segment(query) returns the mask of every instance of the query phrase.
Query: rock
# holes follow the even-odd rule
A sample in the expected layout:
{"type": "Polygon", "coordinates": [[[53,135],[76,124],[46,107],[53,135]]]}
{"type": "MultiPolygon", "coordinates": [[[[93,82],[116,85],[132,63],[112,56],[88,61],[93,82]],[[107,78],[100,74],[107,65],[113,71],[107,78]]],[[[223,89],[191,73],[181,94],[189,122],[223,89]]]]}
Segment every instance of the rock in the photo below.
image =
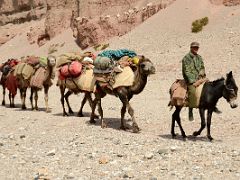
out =
{"type": "Polygon", "coordinates": [[[20,138],[23,139],[27,136],[24,135],[20,135],[20,138]]]}
{"type": "Polygon", "coordinates": [[[12,140],[14,139],[14,135],[11,134],[7,137],[12,140]]]}
{"type": "Polygon", "coordinates": [[[131,171],[127,171],[129,172],[125,172],[122,177],[125,178],[133,178],[134,177],[134,173],[131,171]]]}
{"type": "Polygon", "coordinates": [[[99,164],[107,164],[109,161],[110,160],[106,157],[100,157],[99,162],[99,164]]]}
{"type": "Polygon", "coordinates": [[[3,146],[5,144],[1,143],[0,142],[0,146],[3,146]]]}
{"type": "Polygon", "coordinates": [[[147,159],[152,159],[154,155],[153,153],[149,152],[147,152],[144,157],[147,159]]]}
{"type": "Polygon", "coordinates": [[[160,149],[156,152],[158,152],[158,154],[167,154],[168,153],[168,149],[160,149]]]}
{"type": "Polygon", "coordinates": [[[179,148],[175,146],[171,146],[173,147],[170,147],[170,150],[173,152],[177,151],[179,148]]]}
{"type": "Polygon", "coordinates": [[[67,175],[64,175],[64,179],[74,179],[74,177],[73,173],[71,173],[67,175]]]}
{"type": "Polygon", "coordinates": [[[47,156],[54,156],[56,154],[56,150],[54,149],[50,151],[47,153],[47,156]]]}
{"type": "Polygon", "coordinates": [[[157,178],[156,177],[153,177],[149,178],[149,180],[157,180],[157,178]]]}
{"type": "Polygon", "coordinates": [[[46,168],[43,168],[39,169],[37,174],[35,175],[34,180],[50,180],[51,179],[48,174],[48,170],[46,168]]]}

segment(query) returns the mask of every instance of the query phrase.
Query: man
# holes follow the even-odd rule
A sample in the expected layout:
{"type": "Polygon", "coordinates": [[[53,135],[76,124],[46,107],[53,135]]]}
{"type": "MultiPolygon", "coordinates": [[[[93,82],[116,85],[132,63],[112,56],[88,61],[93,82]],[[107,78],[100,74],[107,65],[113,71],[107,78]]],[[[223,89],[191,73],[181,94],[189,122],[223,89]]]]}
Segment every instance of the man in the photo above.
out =
{"type": "MultiPolygon", "coordinates": [[[[192,113],[193,108],[197,108],[197,99],[195,95],[196,89],[201,83],[204,78],[206,78],[205,69],[202,57],[198,54],[199,47],[199,43],[197,42],[192,42],[190,45],[190,51],[187,55],[186,54],[182,60],[182,73],[185,80],[187,84],[188,88],[188,92],[189,110],[189,120],[193,120],[193,111],[192,113]]],[[[222,113],[216,108],[216,106],[214,111],[218,113],[222,113]]]]}

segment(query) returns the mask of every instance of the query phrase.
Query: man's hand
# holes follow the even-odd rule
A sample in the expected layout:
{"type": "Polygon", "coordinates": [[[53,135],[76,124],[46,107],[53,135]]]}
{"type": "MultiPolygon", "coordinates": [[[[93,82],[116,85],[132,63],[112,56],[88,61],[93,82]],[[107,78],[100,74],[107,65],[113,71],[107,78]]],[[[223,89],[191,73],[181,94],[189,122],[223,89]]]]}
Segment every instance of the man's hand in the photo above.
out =
{"type": "Polygon", "coordinates": [[[196,87],[197,87],[203,83],[210,80],[207,79],[209,78],[204,78],[197,80],[194,84],[193,82],[193,86],[196,87]]]}

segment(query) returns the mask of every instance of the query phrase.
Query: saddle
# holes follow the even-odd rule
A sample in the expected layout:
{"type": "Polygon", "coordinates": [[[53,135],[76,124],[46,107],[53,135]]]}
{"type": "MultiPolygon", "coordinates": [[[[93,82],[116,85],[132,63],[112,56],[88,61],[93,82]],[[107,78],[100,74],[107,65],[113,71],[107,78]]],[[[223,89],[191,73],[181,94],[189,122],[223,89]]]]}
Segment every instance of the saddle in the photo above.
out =
{"type": "MultiPolygon", "coordinates": [[[[186,81],[182,79],[177,79],[172,85],[170,89],[170,99],[169,106],[178,106],[187,107],[189,103],[188,98],[188,89],[186,81]]],[[[195,95],[197,102],[197,106],[198,108],[199,104],[203,87],[206,81],[207,83],[208,79],[204,78],[206,79],[201,79],[196,82],[197,85],[195,95]]]]}

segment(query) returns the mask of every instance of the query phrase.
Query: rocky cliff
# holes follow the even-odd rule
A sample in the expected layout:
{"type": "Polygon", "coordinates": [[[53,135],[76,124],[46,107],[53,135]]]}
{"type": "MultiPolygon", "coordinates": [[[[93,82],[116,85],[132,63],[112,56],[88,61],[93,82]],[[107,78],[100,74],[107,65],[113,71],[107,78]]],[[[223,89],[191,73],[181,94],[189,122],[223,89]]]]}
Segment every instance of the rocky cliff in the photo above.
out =
{"type": "MultiPolygon", "coordinates": [[[[0,0],[0,45],[3,44],[20,33],[20,34],[25,33],[28,37],[30,43],[37,43],[41,46],[46,41],[56,36],[66,29],[71,27],[76,41],[80,47],[85,48],[105,41],[114,36],[120,36],[125,34],[162,9],[166,8],[169,5],[176,0],[0,0]],[[33,21],[40,21],[33,25],[33,21]]],[[[226,6],[240,5],[240,0],[209,0],[214,4],[223,4],[226,6]]]]}

